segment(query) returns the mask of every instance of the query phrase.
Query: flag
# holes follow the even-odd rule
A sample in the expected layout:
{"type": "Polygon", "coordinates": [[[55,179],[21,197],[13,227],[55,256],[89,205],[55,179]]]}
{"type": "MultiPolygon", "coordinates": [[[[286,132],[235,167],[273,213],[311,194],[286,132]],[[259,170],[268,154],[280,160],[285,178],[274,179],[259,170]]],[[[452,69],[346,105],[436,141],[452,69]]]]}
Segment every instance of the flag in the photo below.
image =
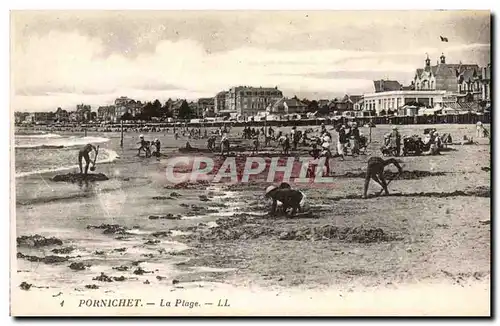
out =
{"type": "Polygon", "coordinates": [[[441,41],[444,42],[448,42],[448,38],[446,37],[440,36],[441,41]]]}

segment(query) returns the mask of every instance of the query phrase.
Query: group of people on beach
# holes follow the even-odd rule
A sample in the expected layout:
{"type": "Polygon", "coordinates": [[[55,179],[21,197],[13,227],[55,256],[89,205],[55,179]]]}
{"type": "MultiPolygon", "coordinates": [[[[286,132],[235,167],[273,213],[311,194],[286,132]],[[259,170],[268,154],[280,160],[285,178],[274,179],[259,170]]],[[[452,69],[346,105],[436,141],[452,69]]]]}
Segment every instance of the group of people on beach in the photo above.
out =
{"type": "Polygon", "coordinates": [[[147,141],[144,139],[144,135],[141,134],[139,137],[140,141],[136,144],[140,144],[140,147],[138,148],[138,152],[137,156],[141,156],[141,152],[143,151],[145,152],[145,156],[148,157],[154,156],[158,158],[161,156],[161,143],[158,138],[156,138],[151,142],[152,141],[147,141]],[[150,147],[154,147],[154,151],[152,152],[150,147]]]}
{"type": "MultiPolygon", "coordinates": [[[[271,185],[266,188],[264,197],[272,200],[272,205],[271,210],[269,213],[272,217],[280,213],[287,214],[289,209],[291,208],[290,216],[293,216],[297,213],[303,212],[303,209],[305,201],[305,194],[298,190],[291,188],[290,184],[284,182],[277,186],[271,185]],[[281,203],[281,211],[278,210],[278,203],[281,203]]],[[[398,169],[398,175],[402,175],[403,171],[399,161],[393,158],[385,160],[379,157],[371,157],[367,163],[367,168],[365,178],[362,198],[366,199],[370,181],[372,180],[379,184],[386,195],[389,195],[388,186],[389,182],[385,179],[384,172],[386,166],[393,165],[398,169]]]]}

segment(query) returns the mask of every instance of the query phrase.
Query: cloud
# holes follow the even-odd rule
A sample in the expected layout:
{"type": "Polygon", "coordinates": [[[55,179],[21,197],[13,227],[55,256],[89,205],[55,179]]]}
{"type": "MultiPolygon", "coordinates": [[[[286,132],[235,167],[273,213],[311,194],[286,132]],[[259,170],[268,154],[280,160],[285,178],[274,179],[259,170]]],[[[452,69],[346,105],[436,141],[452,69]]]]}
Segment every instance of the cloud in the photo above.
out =
{"type": "MultiPolygon", "coordinates": [[[[26,28],[21,22],[14,25],[15,42],[12,49],[13,105],[15,110],[45,110],[59,107],[69,108],[83,101],[94,106],[109,104],[118,96],[128,96],[144,101],[213,96],[218,92],[236,85],[277,86],[287,95],[304,94],[333,97],[340,93],[360,93],[373,91],[373,79],[390,78],[406,83],[411,79],[416,68],[422,67],[427,52],[434,63],[442,52],[446,53],[448,62],[476,62],[483,65],[489,62],[490,48],[488,43],[424,42],[428,37],[439,38],[435,30],[431,36],[424,25],[422,32],[425,37],[421,39],[415,33],[412,39],[401,39],[400,26],[413,29],[425,23],[449,21],[450,13],[429,17],[417,15],[406,24],[409,16],[405,14],[389,23],[384,15],[370,21],[366,19],[374,13],[348,14],[342,19],[337,14],[335,24],[325,19],[329,13],[317,12],[307,15],[292,13],[264,13],[259,21],[254,14],[225,13],[227,19],[220,23],[214,14],[198,14],[197,19],[185,21],[184,13],[158,24],[163,16],[152,15],[149,20],[139,14],[134,21],[128,14],[112,14],[76,20],[70,14],[61,14],[61,20],[54,19],[54,14],[42,17],[45,24],[39,25],[33,19],[26,28]],[[371,45],[374,41],[395,43],[383,49],[371,45]],[[370,35],[359,34],[363,29],[374,30],[370,35]],[[397,30],[393,36],[383,34],[392,28],[397,30]],[[38,32],[33,31],[34,26],[45,26],[38,32]],[[351,26],[347,19],[355,18],[351,26]]],[[[453,34],[445,34],[452,39],[453,34]]]]}

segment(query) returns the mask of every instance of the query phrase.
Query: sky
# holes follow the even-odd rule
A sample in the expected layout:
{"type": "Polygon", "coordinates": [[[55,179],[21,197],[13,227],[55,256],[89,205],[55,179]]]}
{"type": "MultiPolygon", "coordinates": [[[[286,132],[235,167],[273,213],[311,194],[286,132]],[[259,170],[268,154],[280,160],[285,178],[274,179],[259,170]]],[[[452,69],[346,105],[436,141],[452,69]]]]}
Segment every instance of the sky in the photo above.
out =
{"type": "Polygon", "coordinates": [[[314,99],[330,99],[348,94],[356,95],[373,92],[373,79],[393,79],[409,85],[417,68],[423,67],[427,53],[434,65],[443,52],[448,63],[476,63],[483,66],[490,62],[490,13],[485,11],[220,11],[12,11],[11,17],[11,106],[16,111],[47,111],[61,108],[73,110],[78,103],[90,104],[95,111],[99,105],[111,105],[118,96],[126,96],[143,101],[159,100],[163,102],[170,98],[196,99],[202,97],[213,97],[217,92],[241,85],[271,87],[277,86],[285,96],[314,99]],[[440,36],[448,37],[449,42],[441,42],[440,36]]]}

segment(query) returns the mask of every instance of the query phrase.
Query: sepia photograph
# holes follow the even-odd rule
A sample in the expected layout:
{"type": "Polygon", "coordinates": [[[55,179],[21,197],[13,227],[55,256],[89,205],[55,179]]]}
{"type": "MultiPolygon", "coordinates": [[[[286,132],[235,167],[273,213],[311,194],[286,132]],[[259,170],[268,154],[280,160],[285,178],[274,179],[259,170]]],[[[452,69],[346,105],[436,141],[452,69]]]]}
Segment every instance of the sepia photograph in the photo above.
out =
{"type": "Polygon", "coordinates": [[[492,13],[487,10],[266,10],[11,10],[10,15],[10,316],[321,316],[344,317],[377,316],[491,316],[491,255],[492,13]]]}

